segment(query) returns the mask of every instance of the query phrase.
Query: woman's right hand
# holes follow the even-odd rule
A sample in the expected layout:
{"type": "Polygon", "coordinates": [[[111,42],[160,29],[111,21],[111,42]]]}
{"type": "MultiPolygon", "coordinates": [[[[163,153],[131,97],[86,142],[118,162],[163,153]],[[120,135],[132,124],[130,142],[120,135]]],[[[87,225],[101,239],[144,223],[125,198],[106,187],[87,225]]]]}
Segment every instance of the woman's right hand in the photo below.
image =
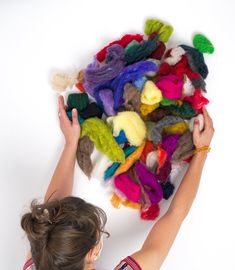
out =
{"type": "Polygon", "coordinates": [[[194,122],[193,137],[193,141],[196,148],[198,148],[206,146],[210,146],[211,141],[215,131],[213,126],[213,122],[206,109],[205,106],[203,106],[202,111],[203,111],[204,123],[204,128],[201,132],[199,129],[199,121],[196,119],[194,122]]]}
{"type": "Polygon", "coordinates": [[[68,145],[72,145],[76,147],[78,143],[80,136],[81,129],[78,120],[78,113],[76,109],[73,109],[72,112],[72,123],[69,119],[66,113],[63,96],[60,95],[58,98],[59,110],[59,115],[60,127],[63,134],[64,134],[65,142],[68,145]]]}

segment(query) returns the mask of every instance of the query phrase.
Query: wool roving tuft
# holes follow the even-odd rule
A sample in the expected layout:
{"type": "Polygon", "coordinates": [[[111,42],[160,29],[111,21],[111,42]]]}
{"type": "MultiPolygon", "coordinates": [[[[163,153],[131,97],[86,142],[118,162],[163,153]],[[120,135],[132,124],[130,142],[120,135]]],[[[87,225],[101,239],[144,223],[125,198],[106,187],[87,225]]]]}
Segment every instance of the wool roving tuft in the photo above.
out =
{"type": "Polygon", "coordinates": [[[135,151],[128,156],[123,164],[120,165],[115,172],[114,175],[116,175],[120,174],[129,170],[132,166],[140,157],[145,145],[145,142],[143,142],[140,146],[135,149],[135,151]]]}
{"type": "Polygon", "coordinates": [[[81,134],[81,138],[84,136],[88,136],[94,143],[97,149],[108,156],[112,161],[120,162],[124,162],[125,158],[124,152],[123,151],[117,143],[112,135],[112,134],[109,128],[105,122],[98,118],[94,117],[95,118],[90,118],[84,121],[81,126],[82,128],[81,134]]]}
{"type": "Polygon", "coordinates": [[[181,122],[177,123],[173,125],[169,126],[165,126],[163,129],[163,133],[166,134],[182,134],[187,130],[188,126],[186,122],[181,122]]]}
{"type": "Polygon", "coordinates": [[[173,27],[171,25],[165,24],[160,20],[152,19],[148,19],[146,22],[145,26],[145,30],[144,31],[146,35],[150,35],[154,33],[157,33],[158,35],[158,40],[162,42],[167,42],[169,39],[173,31],[173,27]]]}
{"type": "MultiPolygon", "coordinates": [[[[80,112],[78,115],[78,120],[79,124],[82,124],[84,122],[84,118],[81,117],[80,112]]],[[[71,122],[72,120],[72,111],[66,111],[66,113],[68,117],[70,120],[71,122]]]]}
{"type": "Polygon", "coordinates": [[[141,194],[141,191],[140,186],[131,180],[127,173],[123,173],[116,176],[115,175],[114,181],[115,187],[121,191],[126,197],[129,200],[134,202],[138,202],[140,198],[141,194]]]}
{"type": "Polygon", "coordinates": [[[207,37],[201,34],[196,34],[193,38],[193,44],[196,49],[202,53],[207,53],[212,54],[214,51],[214,47],[213,45],[207,37]]]}
{"type": "Polygon", "coordinates": [[[177,146],[172,156],[172,158],[174,161],[178,161],[183,160],[191,156],[192,155],[195,148],[193,142],[192,133],[188,130],[179,138],[177,146]]]}
{"type": "Polygon", "coordinates": [[[91,103],[83,110],[79,113],[83,119],[87,119],[89,118],[96,117],[101,118],[103,113],[102,109],[96,104],[98,103],[93,102],[91,103]]]}
{"type": "Polygon", "coordinates": [[[170,55],[164,60],[167,64],[174,66],[175,65],[181,60],[183,54],[184,56],[185,52],[183,48],[179,46],[175,48],[170,51],[170,55]]]}
{"type": "Polygon", "coordinates": [[[204,127],[204,119],[202,114],[198,114],[197,116],[190,119],[188,125],[189,125],[189,129],[192,133],[193,131],[194,125],[194,121],[197,119],[199,122],[199,130],[202,131],[204,127]]]}
{"type": "Polygon", "coordinates": [[[208,73],[209,72],[206,64],[205,63],[204,57],[203,54],[196,49],[192,47],[185,45],[181,45],[182,48],[186,51],[186,55],[188,59],[189,63],[190,66],[192,70],[199,73],[204,79],[207,77],[208,73]]]}
{"type": "Polygon", "coordinates": [[[70,75],[63,72],[57,72],[52,75],[52,77],[51,84],[53,89],[60,92],[65,91],[67,87],[71,87],[76,81],[76,76],[74,74],[70,75]]]}
{"type": "Polygon", "coordinates": [[[167,42],[169,39],[174,30],[172,26],[170,25],[163,25],[158,32],[159,36],[159,39],[158,40],[162,42],[167,42]]]}
{"type": "Polygon", "coordinates": [[[195,116],[197,113],[196,109],[198,108],[198,109],[200,108],[197,103],[197,105],[193,103],[192,104],[186,101],[191,101],[191,98],[187,97],[185,97],[183,104],[180,106],[176,105],[175,107],[174,105],[170,107],[170,109],[174,115],[180,116],[181,117],[185,119],[189,119],[195,116]]]}
{"type": "Polygon", "coordinates": [[[115,44],[107,49],[107,58],[105,63],[104,64],[100,64],[95,57],[93,63],[89,64],[87,67],[85,71],[85,81],[84,86],[86,90],[89,94],[93,95],[94,88],[100,84],[106,81],[114,78],[121,72],[125,65],[125,61],[124,50],[120,45],[115,44]]]}
{"type": "Polygon", "coordinates": [[[166,46],[163,42],[159,41],[157,45],[157,47],[155,51],[150,55],[150,57],[158,60],[161,60],[165,52],[166,48],[166,46]]]}
{"type": "Polygon", "coordinates": [[[162,200],[163,196],[161,185],[158,183],[156,175],[150,172],[147,168],[147,167],[142,164],[138,161],[135,164],[135,170],[141,183],[142,184],[152,203],[152,204],[156,204],[160,202],[162,200]]]}
{"type": "Polygon", "coordinates": [[[156,84],[158,88],[162,91],[162,95],[168,99],[180,99],[182,98],[183,82],[178,76],[174,75],[167,75],[158,78],[156,84]]]}
{"type": "Polygon", "coordinates": [[[126,111],[124,112],[120,112],[115,116],[107,118],[107,123],[111,125],[112,125],[113,131],[113,136],[117,136],[122,129],[124,131],[127,138],[131,145],[137,146],[141,145],[145,138],[146,134],[146,128],[145,124],[138,114],[135,112],[130,111],[126,111]]]}
{"type": "Polygon", "coordinates": [[[157,38],[152,39],[154,40],[144,40],[140,42],[135,41],[135,40],[128,44],[126,48],[125,49],[125,60],[127,63],[128,64],[132,64],[146,58],[152,54],[153,52],[157,47],[157,38]]]}
{"type": "Polygon", "coordinates": [[[170,116],[166,116],[162,119],[151,129],[149,134],[148,139],[152,141],[156,144],[160,143],[162,139],[162,132],[164,127],[173,125],[177,123],[182,122],[183,120],[181,117],[169,115],[170,116]]]}
{"type": "Polygon", "coordinates": [[[147,21],[146,19],[145,27],[144,31],[146,35],[151,35],[153,33],[158,33],[158,31],[162,28],[164,24],[161,20],[157,19],[148,19],[147,21]]]}
{"type": "Polygon", "coordinates": [[[138,114],[140,111],[140,93],[131,83],[127,83],[124,87],[124,92],[123,94],[124,102],[123,106],[125,107],[125,110],[130,111],[136,111],[138,114]]]}
{"type": "Polygon", "coordinates": [[[87,176],[90,178],[92,170],[92,164],[90,156],[94,149],[94,143],[90,140],[88,136],[84,136],[84,137],[80,139],[78,144],[77,151],[77,162],[81,169],[85,174],[87,176]]]}
{"type": "Polygon", "coordinates": [[[162,94],[161,92],[155,84],[155,83],[149,80],[145,83],[143,90],[141,94],[141,102],[148,105],[153,105],[159,103],[162,99],[162,94]]]}
{"type": "Polygon", "coordinates": [[[163,149],[167,152],[167,157],[170,161],[171,159],[171,157],[173,153],[174,152],[177,145],[178,141],[181,136],[181,134],[172,134],[170,135],[164,136],[162,141],[162,145],[161,143],[163,149]]]}
{"type": "Polygon", "coordinates": [[[168,181],[164,183],[161,183],[161,186],[163,190],[163,197],[166,201],[167,200],[170,198],[174,191],[175,187],[170,181],[168,181]]]}
{"type": "Polygon", "coordinates": [[[89,103],[89,99],[87,93],[72,93],[68,95],[67,103],[68,109],[69,110],[73,110],[71,109],[75,108],[79,111],[83,111],[87,107],[89,103]]]}
{"type": "MultiPolygon", "coordinates": [[[[107,180],[114,175],[114,174],[117,169],[117,168],[122,164],[118,162],[114,162],[109,168],[108,167],[104,173],[104,176],[103,177],[105,181],[107,180]]],[[[137,148],[133,146],[129,146],[129,147],[124,148],[124,151],[123,149],[126,158],[132,154],[136,149],[137,148]]],[[[123,171],[125,171],[124,169],[123,171]]],[[[136,156],[136,153],[135,154],[136,156]]],[[[127,162],[127,159],[126,160],[127,162]]]]}
{"type": "Polygon", "coordinates": [[[157,158],[158,154],[158,151],[154,150],[156,151],[149,152],[147,155],[146,160],[146,166],[149,170],[150,171],[153,173],[156,171],[158,164],[157,158]]]}
{"type": "Polygon", "coordinates": [[[156,103],[151,105],[145,104],[141,104],[140,107],[140,111],[142,115],[142,116],[146,116],[153,111],[159,107],[159,103],[156,103]]]}
{"type": "Polygon", "coordinates": [[[140,214],[141,218],[141,219],[146,220],[154,220],[159,216],[160,212],[160,208],[158,204],[154,204],[152,205],[147,208],[142,207],[141,210],[140,214]]]}

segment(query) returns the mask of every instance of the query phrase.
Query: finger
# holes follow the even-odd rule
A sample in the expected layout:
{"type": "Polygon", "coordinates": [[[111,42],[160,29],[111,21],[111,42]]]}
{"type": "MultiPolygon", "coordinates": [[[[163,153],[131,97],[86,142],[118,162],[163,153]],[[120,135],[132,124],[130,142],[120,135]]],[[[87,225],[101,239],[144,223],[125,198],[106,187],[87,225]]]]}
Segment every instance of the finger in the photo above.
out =
{"type": "Polygon", "coordinates": [[[64,100],[63,96],[60,95],[58,98],[59,111],[62,112],[64,109],[64,100]]]}
{"type": "Polygon", "coordinates": [[[197,119],[195,119],[194,122],[193,133],[193,137],[198,137],[200,134],[199,120],[197,119]]]}
{"type": "Polygon", "coordinates": [[[209,114],[206,108],[205,107],[204,105],[202,109],[204,120],[204,124],[206,129],[207,128],[213,127],[213,122],[210,116],[209,115],[209,114]]]}
{"type": "Polygon", "coordinates": [[[61,94],[58,98],[59,108],[59,117],[67,117],[67,116],[65,109],[64,102],[64,98],[61,94]]]}
{"type": "Polygon", "coordinates": [[[76,109],[74,109],[76,108],[72,109],[72,121],[73,125],[79,125],[78,120],[78,113],[76,109]]]}

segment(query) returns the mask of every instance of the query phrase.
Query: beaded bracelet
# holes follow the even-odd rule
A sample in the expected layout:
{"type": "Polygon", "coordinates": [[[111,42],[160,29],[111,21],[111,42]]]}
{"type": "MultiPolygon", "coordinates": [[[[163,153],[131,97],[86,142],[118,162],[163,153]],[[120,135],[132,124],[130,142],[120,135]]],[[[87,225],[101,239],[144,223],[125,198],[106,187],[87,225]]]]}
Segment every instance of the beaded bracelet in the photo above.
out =
{"type": "Polygon", "coordinates": [[[205,151],[210,152],[211,148],[210,146],[202,146],[204,147],[196,148],[193,153],[194,154],[205,151]]]}

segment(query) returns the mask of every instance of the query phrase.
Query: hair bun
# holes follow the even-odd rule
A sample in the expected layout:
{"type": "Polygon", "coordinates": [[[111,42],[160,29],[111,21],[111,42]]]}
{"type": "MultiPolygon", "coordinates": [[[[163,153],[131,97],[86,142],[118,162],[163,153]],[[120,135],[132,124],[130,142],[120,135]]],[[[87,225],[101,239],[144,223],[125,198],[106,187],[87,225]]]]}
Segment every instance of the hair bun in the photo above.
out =
{"type": "Polygon", "coordinates": [[[46,241],[49,232],[52,228],[52,221],[51,217],[52,213],[52,209],[50,209],[46,208],[39,204],[35,201],[34,200],[31,204],[31,212],[24,214],[21,221],[21,226],[26,233],[29,239],[40,240],[40,242],[44,238],[46,241]]]}
{"type": "Polygon", "coordinates": [[[50,218],[50,214],[48,209],[46,208],[43,209],[42,207],[36,207],[32,213],[32,217],[36,219],[39,223],[48,223],[52,224],[52,222],[50,218]]]}

